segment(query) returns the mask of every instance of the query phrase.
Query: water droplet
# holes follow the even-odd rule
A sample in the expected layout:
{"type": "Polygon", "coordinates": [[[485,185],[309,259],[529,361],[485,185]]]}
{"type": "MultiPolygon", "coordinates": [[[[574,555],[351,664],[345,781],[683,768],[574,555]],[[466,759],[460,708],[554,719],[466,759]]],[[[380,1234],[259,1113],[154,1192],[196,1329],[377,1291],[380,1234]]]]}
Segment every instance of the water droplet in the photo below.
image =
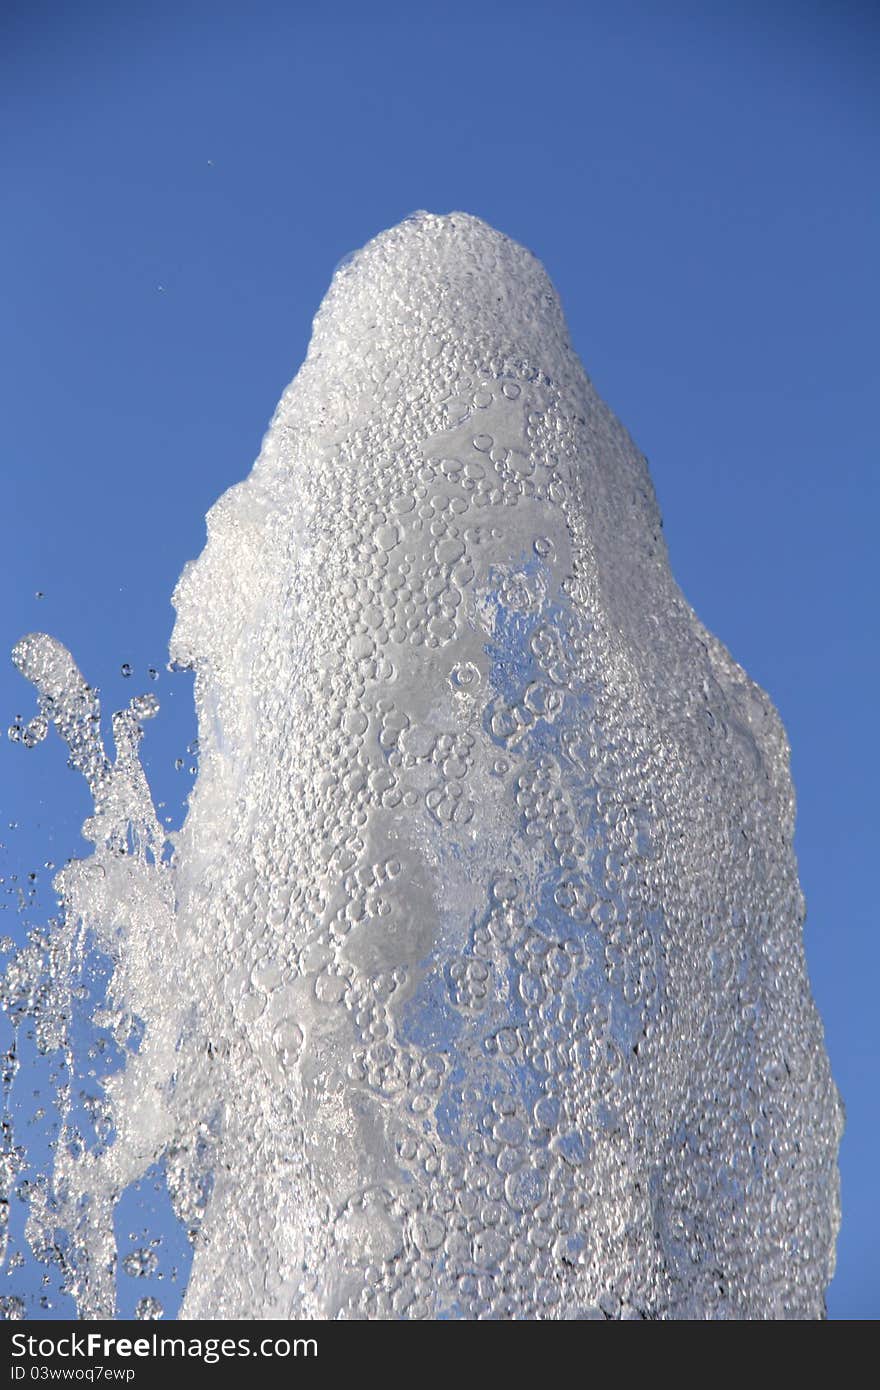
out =
{"type": "Polygon", "coordinates": [[[164,1307],[157,1299],[151,1296],[147,1296],[139,1300],[135,1309],[135,1318],[138,1320],[161,1320],[164,1315],[164,1307]]]}

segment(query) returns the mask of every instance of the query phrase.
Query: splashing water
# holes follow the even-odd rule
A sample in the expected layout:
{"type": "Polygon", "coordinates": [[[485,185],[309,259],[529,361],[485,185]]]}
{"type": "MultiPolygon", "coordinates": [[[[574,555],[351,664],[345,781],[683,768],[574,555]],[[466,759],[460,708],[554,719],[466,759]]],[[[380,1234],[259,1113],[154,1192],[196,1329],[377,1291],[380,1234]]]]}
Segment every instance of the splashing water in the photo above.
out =
{"type": "MultiPolygon", "coordinates": [[[[102,747],[96,698],[63,646],[41,634],[22,639],[14,659],[38,691],[40,729],[54,723],[93,794],[92,855],[59,874],[63,918],[15,957],[2,984],[7,1012],[34,1020],[41,1055],[57,1057],[58,1124],[51,1160],[28,1192],[30,1245],[58,1263],[81,1316],[114,1315],[116,1269],[149,1276],[157,1259],[149,1240],[121,1256],[118,1213],[138,1184],[159,1174],[194,1251],[182,1317],[820,1318],[835,1253],[841,1113],[805,971],[786,738],[771,703],[696,619],[671,577],[646,463],[585,378],[547,276],[532,255],[472,217],[418,215],[379,237],[339,269],[317,317],[307,361],[282,398],[252,474],[211,509],[206,550],[179,580],[172,658],[195,669],[201,763],[184,826],[170,843],[156,818],[137,748],[156,698],[139,696],[114,721],[115,760],[102,747]],[[74,1020],[86,1014],[114,1045],[84,1118],[74,1020]],[[89,951],[107,963],[100,1002],[82,982],[89,951]]],[[[162,1307],[145,1295],[137,1315],[158,1317],[162,1307]]]]}

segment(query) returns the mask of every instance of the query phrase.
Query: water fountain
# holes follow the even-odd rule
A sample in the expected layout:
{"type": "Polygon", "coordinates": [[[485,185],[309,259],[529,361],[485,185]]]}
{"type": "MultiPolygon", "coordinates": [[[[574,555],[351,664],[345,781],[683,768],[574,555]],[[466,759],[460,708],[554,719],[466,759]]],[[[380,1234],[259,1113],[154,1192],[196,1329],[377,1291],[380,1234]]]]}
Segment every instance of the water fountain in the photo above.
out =
{"type": "Polygon", "coordinates": [[[671,576],[646,462],[594,390],[572,350],[558,299],[535,257],[473,217],[419,215],[381,235],[339,269],[317,316],[307,361],[282,398],[252,473],[211,508],[206,549],[178,582],[172,658],[195,671],[201,764],[185,823],[169,847],[138,761],[138,742],[156,703],[144,696],[114,720],[115,759],[102,745],[95,696],[63,647],[43,634],[22,639],[15,659],[39,692],[41,729],[54,722],[94,794],[93,855],[63,872],[64,921],[6,972],[6,1007],[38,1018],[47,1051],[68,1047],[73,979],[87,939],[113,965],[99,1019],[120,1052],[87,1142],[70,1094],[49,1182],[29,1193],[31,1240],[48,1249],[63,1230],[66,1277],[84,1317],[114,1314],[114,1211],[121,1194],[159,1163],[194,1250],[183,1318],[820,1318],[838,1224],[839,1107],[805,970],[787,741],[772,703],[698,621],[671,576]]]}

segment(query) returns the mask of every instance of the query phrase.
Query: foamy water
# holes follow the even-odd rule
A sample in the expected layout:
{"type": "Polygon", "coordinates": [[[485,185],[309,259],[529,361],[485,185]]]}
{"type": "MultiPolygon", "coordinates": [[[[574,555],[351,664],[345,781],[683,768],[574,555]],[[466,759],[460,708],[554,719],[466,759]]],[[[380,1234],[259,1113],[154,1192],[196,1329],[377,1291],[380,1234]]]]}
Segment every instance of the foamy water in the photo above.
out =
{"type": "Polygon", "coordinates": [[[22,639],[14,658],[39,692],[38,736],[53,723],[94,794],[93,855],[61,874],[64,919],[6,972],[6,1007],[39,1022],[44,1055],[68,1056],[84,951],[111,963],[98,1022],[119,1048],[89,1141],[78,1142],[73,1058],[61,1070],[61,1133],[44,1184],[27,1194],[34,1247],[63,1238],[65,1278],[83,1316],[114,1314],[119,1202],[145,1174],[160,1172],[194,1250],[182,1317],[460,1318],[819,1317],[834,1264],[841,1113],[805,971],[787,741],[772,703],[697,620],[671,577],[646,461],[596,394],[571,348],[557,295],[532,255],[472,217],[418,215],[379,237],[338,271],[318,314],[306,363],[283,396],[252,473],[210,510],[206,550],[179,580],[171,657],[196,671],[200,766],[183,830],[164,835],[137,754],[154,701],[144,695],[114,721],[112,760],[101,743],[95,696],[64,647],[42,634],[22,639]]]}

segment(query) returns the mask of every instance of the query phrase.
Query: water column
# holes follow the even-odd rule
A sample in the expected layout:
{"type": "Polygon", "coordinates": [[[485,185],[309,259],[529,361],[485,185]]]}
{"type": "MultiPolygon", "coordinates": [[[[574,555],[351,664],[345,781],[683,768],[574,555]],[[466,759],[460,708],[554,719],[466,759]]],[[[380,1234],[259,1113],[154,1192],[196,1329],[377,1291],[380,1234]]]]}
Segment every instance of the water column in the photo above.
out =
{"type": "MultiPolygon", "coordinates": [[[[79,1173],[81,1190],[101,1184],[105,1211],[131,1176],[164,1154],[179,1210],[194,1230],[195,1254],[182,1317],[406,1318],[820,1318],[839,1222],[836,1157],[842,1118],[805,969],[787,740],[772,703],[698,621],[672,578],[646,461],[594,390],[571,346],[559,301],[537,259],[475,217],[419,215],[379,236],[338,271],[317,316],[306,362],[282,398],[251,474],[210,510],[207,547],[178,582],[172,657],[195,670],[201,762],[186,821],[167,864],[143,832],[119,863],[143,865],[117,954],[117,993],[144,1023],[144,1041],[111,1088],[117,1137],[99,1174],[79,1173]],[[171,990],[155,990],[156,941],[171,990]]],[[[96,832],[96,857],[111,858],[120,823],[148,823],[141,783],[96,832]]],[[[70,910],[99,919],[114,891],[104,871],[101,902],[74,882],[70,910]]]]}

